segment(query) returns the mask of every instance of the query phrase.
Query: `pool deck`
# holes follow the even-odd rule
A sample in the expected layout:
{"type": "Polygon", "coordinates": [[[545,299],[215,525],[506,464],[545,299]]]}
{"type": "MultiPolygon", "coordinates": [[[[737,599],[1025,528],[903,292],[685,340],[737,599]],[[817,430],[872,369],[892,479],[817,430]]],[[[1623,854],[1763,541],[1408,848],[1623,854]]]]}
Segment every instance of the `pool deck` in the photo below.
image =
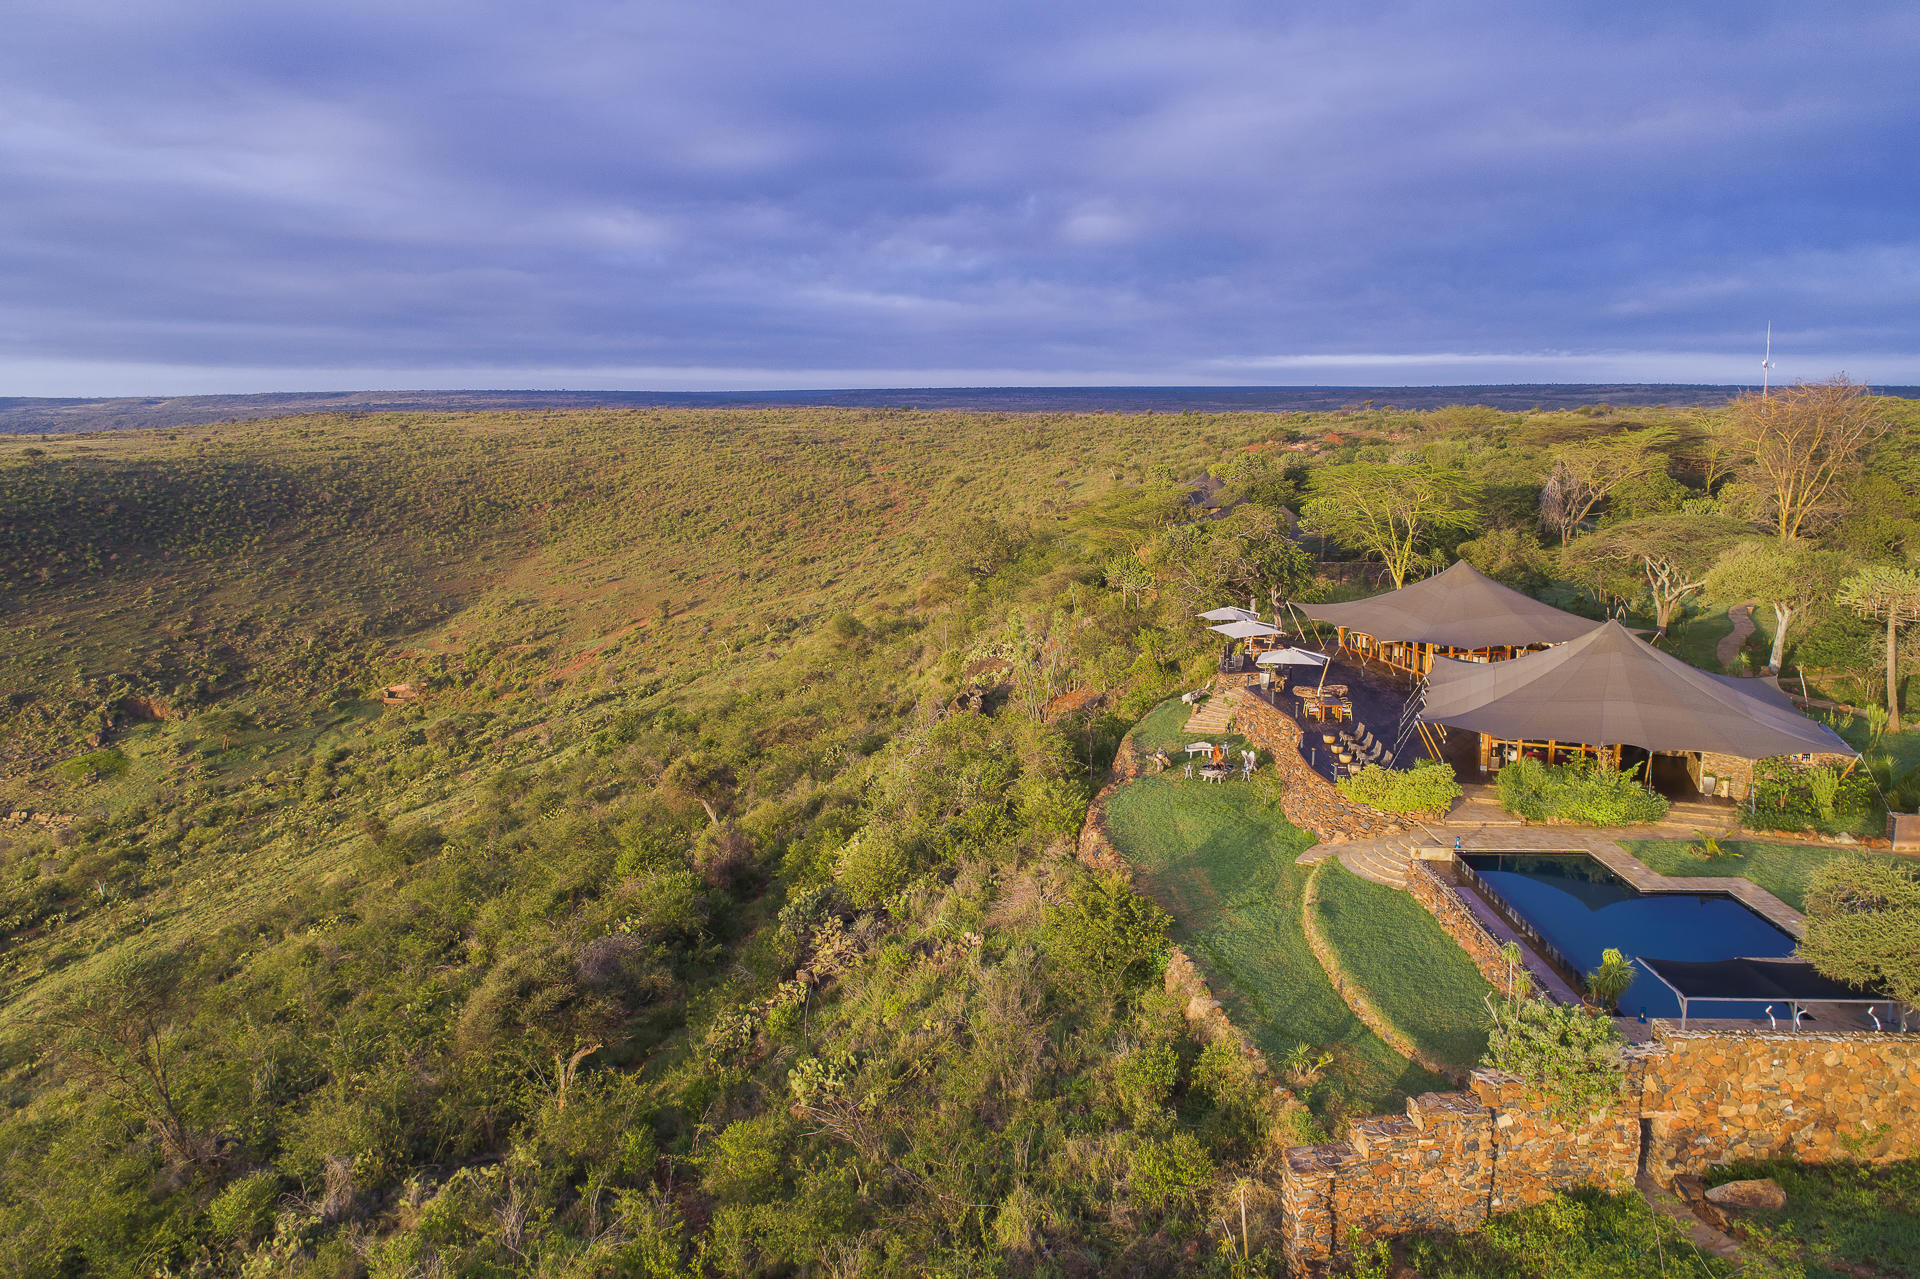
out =
{"type": "MultiPolygon", "coordinates": [[[[1670,877],[1655,871],[1626,851],[1619,841],[1670,838],[1672,832],[1651,826],[1585,829],[1560,826],[1507,826],[1463,831],[1456,827],[1445,827],[1446,834],[1460,838],[1463,852],[1529,851],[1585,853],[1595,858],[1641,893],[1725,893],[1798,940],[1805,939],[1806,917],[1751,880],[1735,876],[1670,877]]],[[[1437,846],[1450,849],[1451,843],[1434,830],[1427,828],[1437,846]]]]}
{"type": "Polygon", "coordinates": [[[1527,939],[1519,935],[1501,914],[1470,886],[1458,885],[1455,890],[1474,916],[1493,937],[1502,944],[1512,943],[1519,946],[1528,972],[1532,975],[1536,988],[1544,990],[1560,1003],[1580,1003],[1580,996],[1549,962],[1540,956],[1527,939]]]}

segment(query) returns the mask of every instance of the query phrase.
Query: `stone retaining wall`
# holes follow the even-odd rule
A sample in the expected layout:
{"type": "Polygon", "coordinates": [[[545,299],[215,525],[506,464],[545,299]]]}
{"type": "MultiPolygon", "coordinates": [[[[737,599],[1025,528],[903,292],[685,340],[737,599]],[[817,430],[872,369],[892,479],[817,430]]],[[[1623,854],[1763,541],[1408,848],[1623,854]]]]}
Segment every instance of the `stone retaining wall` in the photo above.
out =
{"type": "Polygon", "coordinates": [[[1669,1021],[1654,1023],[1655,1043],[1627,1050],[1627,1085],[1618,1103],[1572,1123],[1560,1120],[1515,1077],[1476,1070],[1462,1092],[1424,1094],[1409,1101],[1405,1115],[1355,1120],[1344,1141],[1286,1150],[1281,1173],[1282,1242],[1291,1275],[1323,1274],[1345,1247],[1349,1230],[1376,1237],[1416,1230],[1471,1228],[1490,1215],[1522,1208],[1574,1187],[1627,1185],[1641,1166],[1663,1180],[1737,1159],[1782,1156],[1814,1162],[1837,1159],[1888,1161],[1920,1155],[1920,1034],[1757,1032],[1744,1023],[1681,1029],[1669,1021]]]}
{"type": "Polygon", "coordinates": [[[1406,882],[1409,893],[1433,914],[1442,927],[1472,960],[1482,975],[1503,995],[1511,995],[1514,970],[1501,953],[1501,945],[1472,912],[1452,885],[1446,883],[1426,861],[1415,859],[1408,868],[1406,882]]]}
{"type": "Polygon", "coordinates": [[[1226,695],[1236,708],[1238,730],[1254,744],[1271,755],[1284,785],[1280,808],[1291,823],[1315,834],[1322,842],[1336,843],[1401,833],[1407,828],[1390,816],[1347,800],[1329,781],[1310,766],[1298,751],[1302,733],[1295,719],[1249,692],[1230,689],[1226,695]]]}

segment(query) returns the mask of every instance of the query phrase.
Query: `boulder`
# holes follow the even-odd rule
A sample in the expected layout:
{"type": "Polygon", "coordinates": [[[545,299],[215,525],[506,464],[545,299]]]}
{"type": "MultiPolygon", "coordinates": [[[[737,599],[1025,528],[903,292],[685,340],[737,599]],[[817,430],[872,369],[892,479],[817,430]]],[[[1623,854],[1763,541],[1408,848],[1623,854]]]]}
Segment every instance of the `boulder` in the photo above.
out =
{"type": "Polygon", "coordinates": [[[1788,1201],[1784,1190],[1771,1178],[1727,1182],[1707,1190],[1704,1195],[1708,1201],[1718,1206],[1775,1211],[1783,1209],[1788,1201]]]}

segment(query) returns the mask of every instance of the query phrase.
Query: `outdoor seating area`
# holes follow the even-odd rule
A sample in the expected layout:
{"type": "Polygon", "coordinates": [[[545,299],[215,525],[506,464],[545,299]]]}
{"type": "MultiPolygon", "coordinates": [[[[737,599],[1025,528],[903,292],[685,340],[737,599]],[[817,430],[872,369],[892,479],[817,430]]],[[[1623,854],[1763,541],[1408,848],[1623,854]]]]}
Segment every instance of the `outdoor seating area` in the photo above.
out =
{"type": "Polygon", "coordinates": [[[1341,723],[1353,721],[1353,703],[1346,683],[1316,687],[1297,688],[1293,693],[1300,706],[1300,718],[1304,721],[1341,723]]]}

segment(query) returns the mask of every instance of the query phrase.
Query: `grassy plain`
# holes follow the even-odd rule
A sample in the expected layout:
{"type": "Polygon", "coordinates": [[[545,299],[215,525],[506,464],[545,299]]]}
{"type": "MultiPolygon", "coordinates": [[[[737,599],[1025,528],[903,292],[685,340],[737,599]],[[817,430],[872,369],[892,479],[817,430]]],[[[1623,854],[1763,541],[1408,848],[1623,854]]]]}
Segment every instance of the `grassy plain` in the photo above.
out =
{"type": "MultiPolygon", "coordinates": [[[[823,1263],[845,1273],[1228,1273],[1214,1231],[1238,1185],[1288,1140],[1232,1057],[1195,1041],[1176,1008],[1143,977],[1165,940],[1145,902],[1105,891],[1060,855],[1127,724],[1205,675],[1213,658],[1192,613],[1252,589],[1242,574],[1317,463],[1404,461],[1470,470],[1488,482],[1488,521],[1522,544],[1554,449],[1659,419],[1690,430],[1690,410],[1497,413],[1491,409],[1300,414],[1018,414],[798,409],[331,415],[95,436],[0,438],[0,809],[37,815],[0,828],[0,1271],[40,1279],[87,1275],[788,1275],[823,1263]],[[1192,519],[1176,485],[1211,468],[1249,500],[1223,519],[1192,519]],[[989,692],[989,714],[946,712],[969,689],[989,692]],[[389,706],[376,694],[398,682],[418,696],[389,706]]],[[[1258,785],[1205,786],[1145,777],[1114,797],[1114,824],[1237,1018],[1278,1058],[1317,1046],[1337,1059],[1313,1101],[1329,1120],[1438,1085],[1364,1030],[1325,981],[1300,932],[1304,835],[1281,820],[1258,785]]],[[[1412,1005],[1360,928],[1406,924],[1365,894],[1336,893],[1328,922],[1389,1006],[1412,1005]]],[[[1177,740],[1180,707],[1149,715],[1139,740],[1177,740]]]]}

